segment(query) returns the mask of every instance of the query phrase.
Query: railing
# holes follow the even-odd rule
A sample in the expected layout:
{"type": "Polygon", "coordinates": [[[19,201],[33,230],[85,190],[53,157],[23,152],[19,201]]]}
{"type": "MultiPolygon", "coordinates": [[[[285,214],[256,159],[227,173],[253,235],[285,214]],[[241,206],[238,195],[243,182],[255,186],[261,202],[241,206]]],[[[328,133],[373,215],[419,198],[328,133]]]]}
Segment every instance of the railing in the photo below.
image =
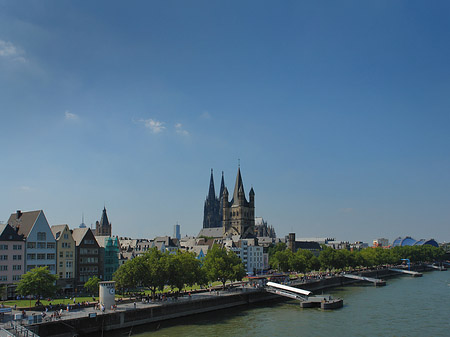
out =
{"type": "Polygon", "coordinates": [[[13,329],[15,333],[14,332],[13,336],[20,337],[39,337],[39,336],[30,330],[23,326],[19,325],[14,325],[13,329]]]}
{"type": "Polygon", "coordinates": [[[2,328],[0,328],[0,337],[15,337],[15,335],[6,330],[2,328]]]}

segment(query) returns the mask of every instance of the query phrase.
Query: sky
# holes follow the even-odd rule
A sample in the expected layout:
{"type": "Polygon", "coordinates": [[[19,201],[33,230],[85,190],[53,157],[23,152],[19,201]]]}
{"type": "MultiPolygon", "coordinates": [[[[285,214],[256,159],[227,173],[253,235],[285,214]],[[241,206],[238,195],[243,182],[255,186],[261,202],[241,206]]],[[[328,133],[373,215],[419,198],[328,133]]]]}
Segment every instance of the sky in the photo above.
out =
{"type": "Polygon", "coordinates": [[[334,237],[339,240],[371,242],[384,237],[392,241],[400,235],[450,242],[450,2],[445,0],[425,1],[170,1],[0,1],[0,220],[6,222],[12,212],[43,209],[50,225],[66,223],[77,228],[83,219],[88,226],[98,220],[105,205],[115,235],[139,238],[173,234],[173,224],[180,223],[182,235],[197,235],[202,226],[204,201],[208,192],[211,167],[218,192],[222,170],[231,195],[239,163],[246,195],[254,187],[256,213],[274,227],[279,238],[295,231],[297,237],[334,237]]]}

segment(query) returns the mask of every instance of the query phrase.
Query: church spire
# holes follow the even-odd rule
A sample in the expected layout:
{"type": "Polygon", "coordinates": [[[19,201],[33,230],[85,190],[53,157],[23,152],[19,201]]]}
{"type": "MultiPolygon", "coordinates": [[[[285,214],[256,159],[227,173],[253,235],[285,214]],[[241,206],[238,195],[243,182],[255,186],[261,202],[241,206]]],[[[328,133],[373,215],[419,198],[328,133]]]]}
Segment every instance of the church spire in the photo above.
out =
{"type": "Polygon", "coordinates": [[[237,204],[239,201],[239,194],[241,194],[244,196],[244,200],[245,200],[245,196],[244,191],[241,174],[240,170],[240,166],[239,164],[236,180],[235,187],[233,195],[233,199],[232,204],[237,204]]]}
{"type": "Polygon", "coordinates": [[[215,191],[213,175],[213,169],[211,169],[211,173],[210,182],[209,191],[207,199],[212,200],[216,198],[215,191]]]}
{"type": "Polygon", "coordinates": [[[224,172],[222,171],[221,183],[220,188],[219,199],[221,199],[223,195],[224,187],[225,189],[224,176],[224,172]]]}

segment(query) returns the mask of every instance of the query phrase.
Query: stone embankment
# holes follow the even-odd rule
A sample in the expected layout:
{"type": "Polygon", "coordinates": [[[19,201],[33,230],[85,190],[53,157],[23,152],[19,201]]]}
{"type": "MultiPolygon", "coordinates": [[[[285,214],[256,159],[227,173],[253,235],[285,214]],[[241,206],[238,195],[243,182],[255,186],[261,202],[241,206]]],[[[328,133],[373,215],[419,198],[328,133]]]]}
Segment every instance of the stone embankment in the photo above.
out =
{"type": "MultiPolygon", "coordinates": [[[[212,294],[198,295],[174,301],[169,301],[133,309],[112,311],[102,314],[100,313],[89,317],[88,313],[83,317],[41,323],[31,327],[40,337],[55,336],[72,336],[119,329],[128,328],[138,325],[152,323],[170,319],[251,304],[265,301],[284,300],[280,297],[261,290],[244,287],[234,291],[212,294]]],[[[311,291],[316,291],[355,283],[359,281],[346,278],[339,275],[333,276],[324,276],[318,279],[311,279],[296,286],[311,291]]],[[[399,274],[386,268],[382,269],[358,272],[364,276],[378,278],[388,278],[399,274]]],[[[427,270],[425,266],[419,266],[414,269],[421,271],[427,270]]]]}

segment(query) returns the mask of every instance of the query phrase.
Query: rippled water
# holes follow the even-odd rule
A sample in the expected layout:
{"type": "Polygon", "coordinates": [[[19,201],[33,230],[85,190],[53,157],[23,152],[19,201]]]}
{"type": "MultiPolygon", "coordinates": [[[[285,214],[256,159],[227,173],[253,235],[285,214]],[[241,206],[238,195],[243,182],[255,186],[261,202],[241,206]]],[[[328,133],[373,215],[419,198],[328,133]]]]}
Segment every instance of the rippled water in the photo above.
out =
{"type": "MultiPolygon", "coordinates": [[[[368,285],[348,286],[327,291],[325,292],[344,299],[344,308],[332,311],[323,311],[319,309],[301,309],[296,301],[279,302],[272,304],[265,303],[236,309],[223,310],[196,316],[136,327],[132,328],[132,335],[140,337],[159,336],[324,336],[450,336],[450,271],[425,273],[421,278],[401,276],[387,280],[387,286],[377,288],[368,285]]],[[[128,336],[129,330],[107,332],[108,336],[120,337],[128,336]]]]}

